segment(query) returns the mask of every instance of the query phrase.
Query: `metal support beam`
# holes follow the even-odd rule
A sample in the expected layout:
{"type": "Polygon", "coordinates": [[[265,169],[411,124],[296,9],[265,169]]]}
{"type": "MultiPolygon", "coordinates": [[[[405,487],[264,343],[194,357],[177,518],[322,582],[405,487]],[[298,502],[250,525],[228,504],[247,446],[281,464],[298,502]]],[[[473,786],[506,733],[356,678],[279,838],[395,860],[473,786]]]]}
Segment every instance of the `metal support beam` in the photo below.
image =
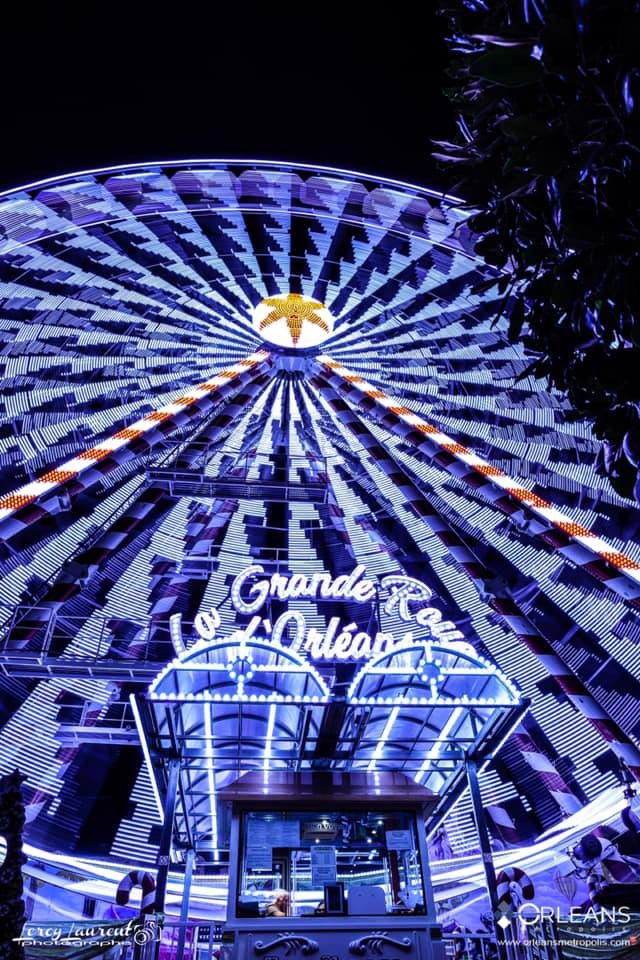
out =
{"type": "Polygon", "coordinates": [[[310,482],[286,482],[271,480],[249,480],[225,476],[210,476],[200,471],[171,468],[149,468],[146,475],[153,485],[175,497],[186,496],[194,496],[211,498],[238,497],[245,499],[256,499],[268,502],[283,502],[294,501],[322,503],[326,502],[327,488],[326,484],[310,482]]]}
{"type": "Polygon", "coordinates": [[[484,809],[480,792],[476,762],[467,754],[465,758],[465,765],[472,803],[473,811],[480,847],[488,894],[494,921],[494,927],[499,960],[510,960],[505,939],[505,932],[498,922],[498,901],[496,876],[491,847],[490,838],[486,822],[484,809]]]}
{"type": "Polygon", "coordinates": [[[186,851],[186,858],[180,917],[180,925],[178,931],[178,937],[175,958],[175,960],[183,960],[186,936],[186,928],[189,917],[190,895],[193,869],[195,858],[195,850],[191,848],[186,851]]]}
{"type": "Polygon", "coordinates": [[[33,653],[18,654],[6,653],[0,654],[0,674],[10,678],[15,677],[38,680],[43,679],[94,679],[126,683],[134,683],[147,686],[154,678],[163,664],[156,661],[137,661],[132,657],[128,660],[98,659],[90,656],[84,657],[79,656],[67,658],[46,657],[35,650],[33,653]]]}

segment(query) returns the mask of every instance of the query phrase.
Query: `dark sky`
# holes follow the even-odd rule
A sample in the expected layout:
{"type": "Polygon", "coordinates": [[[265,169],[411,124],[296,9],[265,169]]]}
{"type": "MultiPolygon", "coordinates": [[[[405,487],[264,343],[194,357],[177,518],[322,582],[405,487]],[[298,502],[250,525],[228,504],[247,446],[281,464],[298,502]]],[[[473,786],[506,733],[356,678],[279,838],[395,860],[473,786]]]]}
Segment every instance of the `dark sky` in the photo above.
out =
{"type": "Polygon", "coordinates": [[[442,93],[444,54],[435,17],[420,11],[420,25],[408,3],[375,8],[365,3],[322,4],[216,2],[186,0],[167,6],[132,0],[128,3],[64,2],[24,6],[13,25],[4,28],[2,151],[0,155],[0,187],[7,188],[55,174],[111,164],[159,159],[241,157],[293,160],[349,168],[440,187],[447,184],[429,157],[429,137],[444,138],[449,133],[453,115],[442,93]]]}

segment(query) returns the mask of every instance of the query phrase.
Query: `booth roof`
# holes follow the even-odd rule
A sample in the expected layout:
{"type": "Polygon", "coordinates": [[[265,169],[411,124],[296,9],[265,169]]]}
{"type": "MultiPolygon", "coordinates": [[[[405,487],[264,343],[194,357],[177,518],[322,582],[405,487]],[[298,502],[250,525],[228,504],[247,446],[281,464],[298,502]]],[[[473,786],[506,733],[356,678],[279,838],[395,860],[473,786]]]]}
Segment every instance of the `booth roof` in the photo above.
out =
{"type": "Polygon", "coordinates": [[[248,772],[219,792],[220,799],[233,801],[244,806],[283,806],[326,807],[328,801],[373,807],[403,804],[411,807],[422,806],[426,817],[435,807],[440,797],[401,773],[382,771],[378,773],[322,771],[300,773],[269,771],[267,775],[257,772],[248,772]]]}

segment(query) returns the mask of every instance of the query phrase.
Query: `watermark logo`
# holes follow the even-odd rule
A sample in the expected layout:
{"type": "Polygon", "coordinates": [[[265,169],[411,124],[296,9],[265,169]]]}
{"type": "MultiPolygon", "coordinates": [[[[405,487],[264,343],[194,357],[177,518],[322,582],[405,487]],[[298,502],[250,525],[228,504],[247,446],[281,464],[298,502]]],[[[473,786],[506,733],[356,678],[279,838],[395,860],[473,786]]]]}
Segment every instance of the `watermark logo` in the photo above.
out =
{"type": "Polygon", "coordinates": [[[129,942],[141,946],[159,940],[160,928],[156,917],[146,917],[143,924],[139,917],[120,923],[113,923],[94,921],[81,921],[59,922],[49,924],[25,923],[21,936],[13,939],[24,946],[37,947],[68,946],[87,947],[110,947],[129,942]]]}
{"type": "Polygon", "coordinates": [[[158,940],[160,930],[159,925],[154,917],[146,919],[143,926],[138,926],[134,931],[133,938],[133,942],[138,945],[143,945],[158,940]]]}
{"type": "Polygon", "coordinates": [[[631,922],[631,911],[629,907],[622,906],[609,909],[602,907],[590,907],[585,910],[581,907],[572,907],[567,911],[556,905],[539,905],[532,901],[526,901],[515,908],[511,906],[505,906],[494,913],[495,922],[505,930],[509,927],[514,919],[526,927],[539,925],[547,921],[553,921],[557,923],[589,923],[597,926],[607,924],[625,926],[631,922]]]}

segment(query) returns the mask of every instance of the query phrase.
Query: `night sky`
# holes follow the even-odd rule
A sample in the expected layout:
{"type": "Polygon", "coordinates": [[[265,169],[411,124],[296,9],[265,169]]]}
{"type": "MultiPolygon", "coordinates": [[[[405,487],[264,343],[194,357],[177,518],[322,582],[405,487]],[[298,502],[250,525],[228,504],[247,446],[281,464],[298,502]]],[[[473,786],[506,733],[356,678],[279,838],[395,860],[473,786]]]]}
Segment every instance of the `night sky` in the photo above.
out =
{"type": "Polygon", "coordinates": [[[167,6],[143,3],[85,3],[27,5],[4,30],[4,84],[0,186],[4,189],[56,174],[112,164],[163,159],[206,158],[264,158],[332,165],[443,188],[448,184],[429,156],[429,137],[444,138],[451,132],[452,112],[443,94],[445,55],[436,18],[421,10],[419,27],[408,4],[391,5],[382,17],[365,4],[295,4],[184,2],[167,6]]]}

